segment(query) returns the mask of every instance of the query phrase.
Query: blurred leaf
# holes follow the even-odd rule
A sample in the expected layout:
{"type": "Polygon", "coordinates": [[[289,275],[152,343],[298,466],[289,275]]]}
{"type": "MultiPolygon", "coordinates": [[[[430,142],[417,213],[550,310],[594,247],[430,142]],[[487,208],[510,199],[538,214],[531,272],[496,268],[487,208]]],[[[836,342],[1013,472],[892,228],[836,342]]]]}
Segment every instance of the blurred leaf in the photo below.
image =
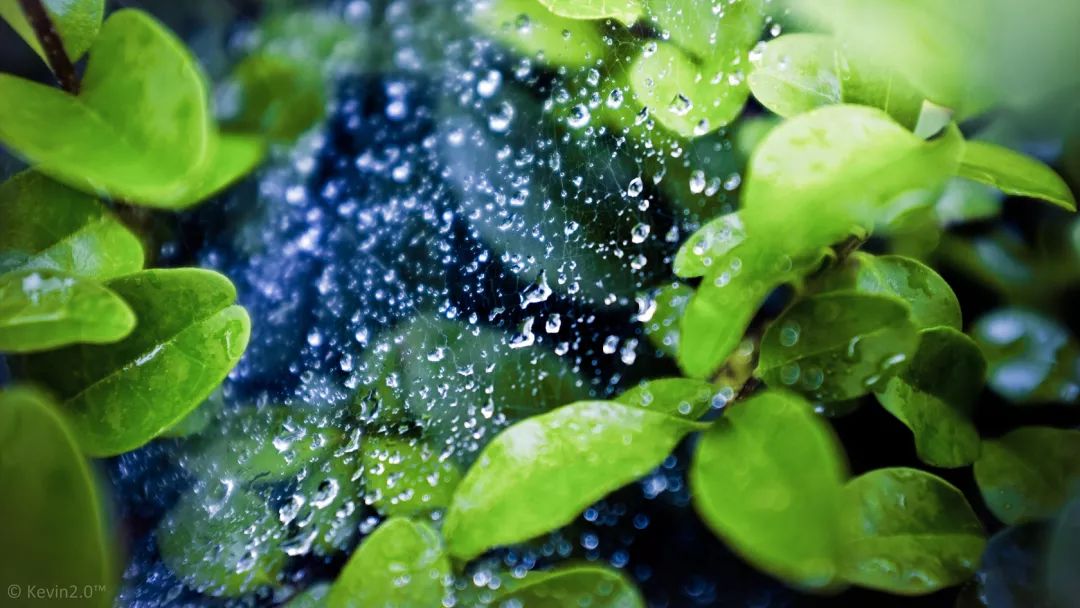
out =
{"type": "MultiPolygon", "coordinates": [[[[46,396],[33,390],[17,388],[0,391],[0,491],[6,499],[0,502],[0,517],[6,523],[0,530],[0,541],[5,549],[4,557],[0,559],[0,581],[22,590],[32,588],[49,589],[90,588],[96,591],[81,601],[82,606],[101,608],[111,606],[115,585],[110,535],[105,529],[97,485],[72,436],[46,396]]],[[[9,594],[11,605],[19,605],[17,596],[9,594]]]]}
{"type": "Polygon", "coordinates": [[[950,468],[970,465],[980,456],[980,436],[969,418],[985,382],[986,362],[976,344],[968,337],[953,328],[938,327],[922,330],[918,348],[910,364],[876,394],[883,407],[905,424],[914,434],[917,453],[920,459],[933,466],[950,468]]]}
{"type": "Polygon", "coordinates": [[[1041,199],[1071,211],[1076,211],[1076,200],[1066,183],[1054,171],[1038,160],[992,143],[977,141],[968,141],[965,147],[959,173],[960,176],[995,187],[1010,195],[1041,199]]]}
{"type": "Polygon", "coordinates": [[[1051,602],[1058,606],[1068,606],[1080,596],[1080,582],[1076,575],[1077,564],[1080,564],[1080,494],[1076,494],[1059,512],[1053,526],[1047,550],[1046,566],[1047,594],[1051,602]]]}
{"type": "Polygon", "coordinates": [[[644,382],[624,392],[615,398],[617,402],[647,409],[651,411],[692,420],[698,419],[710,410],[713,397],[718,390],[712,384],[699,380],[680,378],[662,378],[644,382]]]}
{"type": "Polygon", "coordinates": [[[557,15],[573,19],[593,20],[611,18],[616,20],[629,27],[641,17],[643,8],[640,0],[539,0],[541,4],[557,15]]]}
{"type": "Polygon", "coordinates": [[[700,439],[689,474],[694,506],[710,528],[753,566],[802,588],[824,588],[836,584],[840,557],[838,514],[843,506],[842,484],[848,475],[840,446],[829,427],[802,398],[781,392],[767,391],[728,408],[725,413],[700,439]]]}
{"type": "Polygon", "coordinates": [[[521,542],[570,523],[581,511],[604,496],[644,475],[662,462],[685,435],[704,426],[675,417],[613,402],[581,401],[523,421],[505,430],[489,443],[456,490],[446,516],[443,530],[451,555],[463,560],[474,558],[490,548],[521,542]]]}
{"type": "Polygon", "coordinates": [[[116,342],[129,335],[136,324],[136,318],[131,308],[114,292],[90,280],[81,279],[53,271],[30,270],[14,272],[0,275],[0,352],[15,353],[30,353],[78,343],[102,344],[116,342]]]}
{"type": "Polygon", "coordinates": [[[222,412],[225,407],[225,403],[221,390],[215,390],[202,404],[160,434],[159,437],[166,438],[184,438],[198,435],[206,431],[222,412]]]}
{"type": "Polygon", "coordinates": [[[843,101],[840,75],[837,68],[838,54],[835,43],[830,36],[818,34],[796,33],[781,36],[768,42],[754,64],[754,68],[749,77],[749,86],[754,97],[769,110],[782,117],[791,117],[821,106],[838,104],[843,101]]]}
{"type": "Polygon", "coordinates": [[[643,331],[651,344],[664,354],[670,357],[675,357],[677,353],[679,333],[679,322],[686,307],[694,293],[694,289],[682,283],[674,283],[662,287],[656,291],[655,295],[646,297],[650,303],[647,308],[652,310],[646,313],[648,318],[642,321],[644,325],[643,331]]]}
{"type": "MultiPolygon", "coordinates": [[[[72,63],[77,62],[93,43],[101,27],[105,4],[104,0],[43,0],[43,5],[54,29],[72,63]]],[[[42,59],[47,61],[46,55],[29,23],[19,5],[19,0],[0,0],[0,17],[7,21],[11,26],[42,59]]]]}
{"type": "Polygon", "coordinates": [[[557,16],[542,5],[539,0],[493,0],[489,2],[474,4],[470,20],[476,27],[502,44],[531,59],[537,59],[542,63],[580,67],[593,65],[604,56],[606,49],[600,34],[591,22],[557,16]]]}
{"type": "Polygon", "coordinates": [[[453,461],[433,449],[430,445],[415,439],[403,439],[375,436],[363,438],[363,463],[366,498],[382,515],[390,517],[411,517],[433,510],[446,508],[450,503],[452,495],[461,478],[461,473],[453,461]]]}
{"type": "Polygon", "coordinates": [[[995,218],[1000,214],[1002,205],[1001,196],[997,190],[978,183],[963,179],[954,179],[949,182],[935,206],[936,215],[944,225],[995,218]]]}
{"type": "Polygon", "coordinates": [[[938,477],[915,469],[903,468],[888,468],[871,471],[848,482],[844,490],[854,511],[845,531],[841,557],[842,576],[852,583],[887,592],[908,595],[923,595],[964,582],[973,575],[986,541],[982,525],[960,490],[938,477]]]}
{"type": "Polygon", "coordinates": [[[18,363],[27,378],[51,387],[57,394],[85,453],[97,456],[114,455],[145,444],[198,406],[217,386],[238,361],[248,342],[250,320],[242,307],[231,305],[237,294],[227,278],[210,271],[191,269],[146,270],[113,280],[106,284],[129,304],[139,321],[136,330],[120,343],[98,346],[80,346],[27,356],[18,363]]]}
{"type": "Polygon", "coordinates": [[[450,565],[437,531],[426,524],[401,518],[392,518],[382,523],[355,551],[333,585],[326,599],[326,608],[395,608],[401,606],[441,606],[447,592],[446,583],[450,576],[450,565]]]}
{"type": "Polygon", "coordinates": [[[686,52],[692,54],[699,63],[726,72],[730,66],[717,64],[715,58],[727,55],[726,49],[738,49],[745,53],[757,42],[761,34],[764,21],[763,2],[759,0],[743,0],[718,5],[710,0],[645,0],[648,14],[667,37],[686,52]]]}
{"type": "Polygon", "coordinates": [[[917,330],[911,322],[909,310],[902,300],[890,297],[843,292],[833,292],[799,300],[769,326],[762,339],[759,366],[755,374],[774,388],[790,387],[813,399],[827,402],[847,400],[864,395],[880,387],[912,358],[918,345],[917,330]]]}
{"type": "Polygon", "coordinates": [[[364,490],[361,481],[362,473],[358,458],[334,454],[312,464],[304,478],[298,480],[296,490],[278,510],[278,521],[288,526],[288,534],[281,547],[289,556],[302,556],[311,553],[317,556],[328,557],[352,548],[360,527],[360,519],[363,514],[360,502],[364,490]]]}
{"type": "Polygon", "coordinates": [[[32,171],[25,171],[0,184],[0,273],[18,269],[60,270],[81,277],[104,280],[142,270],[144,259],[143,249],[137,237],[121,223],[99,202],[92,197],[62,185],[32,171]]]}
{"type": "Polygon", "coordinates": [[[998,439],[984,441],[982,453],[974,468],[975,477],[984,500],[991,511],[999,520],[1011,525],[1051,518],[1065,503],[1080,483],[1080,431],[1040,427],[1021,427],[998,439]]]}
{"type": "Polygon", "coordinates": [[[258,134],[274,140],[287,141],[295,139],[321,120],[325,112],[325,102],[323,77],[307,65],[284,57],[267,53],[257,53],[246,56],[234,70],[230,79],[234,88],[231,93],[236,96],[237,113],[225,122],[229,128],[258,134]]]}
{"type": "Polygon", "coordinates": [[[1067,329],[1051,319],[1031,311],[1013,308],[995,310],[976,321],[970,333],[987,359],[989,372],[988,381],[991,388],[1008,400],[1017,404],[1056,402],[1075,403],[1080,395],[1080,351],[1067,329]]]}
{"type": "Polygon", "coordinates": [[[632,582],[620,571],[609,567],[594,565],[571,565],[544,571],[533,571],[518,579],[510,578],[496,594],[492,605],[499,606],[516,605],[541,608],[547,607],[554,608],[577,606],[588,606],[592,608],[645,608],[646,603],[632,582]]]}
{"type": "Polygon", "coordinates": [[[292,597],[284,606],[287,608],[323,608],[328,594],[331,587],[330,583],[319,583],[309,587],[302,592],[292,597]]]}
{"type": "Polygon", "coordinates": [[[931,268],[914,259],[895,255],[876,256],[862,252],[854,252],[843,266],[827,274],[823,280],[824,288],[831,291],[849,289],[862,293],[891,296],[908,304],[911,309],[911,319],[917,328],[949,327],[958,330],[962,328],[960,304],[948,283],[931,268]]]}
{"type": "Polygon", "coordinates": [[[745,234],[741,220],[736,212],[717,217],[692,234],[678,250],[673,265],[674,272],[678,277],[687,279],[704,276],[711,271],[714,264],[721,260],[744,240],[745,234]]]}
{"type": "MultiPolygon", "coordinates": [[[[260,136],[222,133],[215,138],[216,146],[210,161],[196,173],[190,176],[184,191],[161,205],[166,207],[180,209],[192,206],[219,192],[253,170],[257,164],[261,162],[266,152],[265,142],[260,136]]],[[[142,203],[151,206],[159,206],[152,203],[142,203]]]]}
{"type": "Polygon", "coordinates": [[[971,594],[974,598],[968,603],[958,602],[957,607],[970,608],[980,607],[991,608],[1047,608],[1044,586],[1045,569],[1044,550],[1047,535],[1044,525],[1026,524],[1004,528],[991,537],[983,553],[971,594]]]}

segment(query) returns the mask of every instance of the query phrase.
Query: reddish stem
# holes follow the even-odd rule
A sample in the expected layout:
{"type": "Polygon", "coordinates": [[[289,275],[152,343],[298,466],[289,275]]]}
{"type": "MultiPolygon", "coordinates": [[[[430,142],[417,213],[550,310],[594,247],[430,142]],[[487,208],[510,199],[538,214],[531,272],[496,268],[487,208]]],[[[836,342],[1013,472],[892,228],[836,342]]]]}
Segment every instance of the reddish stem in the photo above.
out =
{"type": "Polygon", "coordinates": [[[19,0],[20,5],[40,44],[45,54],[47,62],[62,88],[72,94],[79,94],[79,79],[74,66],[69,58],[58,33],[41,0],[19,0]]]}

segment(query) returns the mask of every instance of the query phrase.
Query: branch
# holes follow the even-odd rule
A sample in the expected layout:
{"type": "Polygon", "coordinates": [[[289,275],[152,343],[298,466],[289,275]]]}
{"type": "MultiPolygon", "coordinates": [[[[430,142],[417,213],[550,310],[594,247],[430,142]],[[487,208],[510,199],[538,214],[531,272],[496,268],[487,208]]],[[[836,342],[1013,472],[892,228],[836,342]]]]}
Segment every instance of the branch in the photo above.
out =
{"type": "Polygon", "coordinates": [[[72,94],[79,94],[79,79],[73,64],[68,56],[61,39],[41,0],[19,0],[19,3],[45,54],[47,62],[63,89],[72,94]]]}

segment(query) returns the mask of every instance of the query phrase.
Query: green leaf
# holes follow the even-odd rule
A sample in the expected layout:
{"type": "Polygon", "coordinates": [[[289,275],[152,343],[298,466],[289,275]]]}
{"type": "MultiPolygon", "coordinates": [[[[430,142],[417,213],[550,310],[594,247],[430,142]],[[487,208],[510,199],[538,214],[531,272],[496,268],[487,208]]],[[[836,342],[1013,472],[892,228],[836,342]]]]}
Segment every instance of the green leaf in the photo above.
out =
{"type": "Polygon", "coordinates": [[[461,478],[461,473],[453,462],[422,441],[375,436],[370,436],[363,440],[363,463],[366,498],[382,515],[390,517],[409,517],[433,510],[446,508],[450,503],[452,495],[461,478]]]}
{"type": "Polygon", "coordinates": [[[143,249],[137,237],[122,224],[99,202],[92,197],[71,189],[32,171],[25,171],[0,184],[0,273],[20,269],[60,270],[79,277],[105,280],[142,270],[144,260],[143,249]]]}
{"type": "Polygon", "coordinates": [[[612,18],[627,26],[631,25],[641,17],[643,8],[640,0],[540,0],[538,1],[556,15],[573,19],[592,20],[612,18]]]}
{"type": "Polygon", "coordinates": [[[960,491],[939,477],[915,469],[903,468],[889,468],[875,470],[851,480],[844,490],[852,509],[852,516],[848,521],[840,554],[841,575],[852,583],[887,592],[905,595],[923,595],[964,582],[974,574],[986,540],[981,523],[960,491]]]}
{"type": "Polygon", "coordinates": [[[643,330],[650,343],[662,353],[670,357],[675,357],[678,351],[679,322],[685,308],[694,294],[693,287],[677,282],[661,287],[653,296],[644,296],[644,318],[639,317],[644,325],[643,330]]]}
{"type": "MultiPolygon", "coordinates": [[[[44,0],[42,3],[58,36],[71,62],[77,62],[92,45],[100,30],[104,11],[104,0],[44,0]]],[[[19,0],[0,0],[0,17],[7,21],[11,26],[42,59],[48,61],[33,29],[19,5],[19,0]]]]}
{"type": "Polygon", "coordinates": [[[759,366],[756,374],[772,387],[789,387],[819,401],[840,401],[865,395],[881,386],[913,357],[918,345],[917,330],[911,321],[908,308],[902,301],[890,297],[849,292],[832,292],[799,300],[769,326],[762,339],[759,366]]]}
{"type": "Polygon", "coordinates": [[[951,288],[940,275],[924,264],[911,258],[894,255],[875,256],[861,252],[854,252],[843,266],[827,275],[823,281],[825,289],[834,290],[851,289],[860,293],[888,295],[905,302],[911,307],[911,320],[920,329],[947,327],[960,330],[962,325],[960,304],[951,288]]]}
{"type": "Polygon", "coordinates": [[[539,608],[546,607],[554,608],[576,606],[588,606],[592,608],[644,608],[646,603],[634,585],[624,574],[612,568],[593,565],[574,565],[543,571],[532,571],[520,579],[509,579],[495,595],[493,605],[502,606],[516,605],[539,608]]]}
{"type": "Polygon", "coordinates": [[[715,218],[693,233],[679,249],[673,263],[673,269],[676,276],[687,279],[703,276],[710,272],[715,263],[722,259],[746,238],[742,222],[737,212],[715,218]]]}
{"type": "MultiPolygon", "coordinates": [[[[190,176],[184,191],[160,205],[170,208],[180,209],[192,206],[219,192],[253,170],[264,158],[266,151],[265,142],[260,136],[222,133],[214,138],[216,145],[210,161],[194,174],[190,176]]],[[[152,206],[160,206],[152,203],[143,203],[152,206]]]]}
{"type": "Polygon", "coordinates": [[[981,446],[979,434],[970,420],[970,416],[985,382],[986,362],[976,344],[968,337],[952,328],[940,327],[922,331],[918,348],[910,364],[894,377],[877,396],[883,407],[905,424],[913,433],[919,458],[930,465],[949,468],[969,465],[979,457],[981,446]]]}
{"type": "Polygon", "coordinates": [[[118,454],[145,444],[197,407],[217,386],[238,361],[248,343],[250,320],[242,307],[231,305],[237,294],[228,279],[211,271],[192,269],[147,270],[110,281],[107,286],[128,302],[139,321],[136,330],[123,341],[110,345],[74,347],[28,356],[18,363],[27,378],[51,387],[57,394],[85,453],[97,456],[118,454]]]}
{"type": "Polygon", "coordinates": [[[995,144],[978,141],[970,141],[966,144],[959,172],[960,176],[995,187],[1010,195],[1041,199],[1071,211],[1076,211],[1076,199],[1063,179],[1051,169],[1038,160],[995,144]]]}
{"type": "Polygon", "coordinates": [[[981,456],[974,466],[975,477],[984,501],[997,518],[1010,525],[1051,518],[1077,488],[1080,483],[1080,431],[1055,429],[1047,427],[1021,427],[998,439],[984,441],[981,456]]]}
{"type": "MultiPolygon", "coordinates": [[[[669,39],[703,64],[710,64],[710,59],[727,54],[727,49],[740,49],[745,53],[757,42],[761,35],[764,21],[764,14],[761,0],[741,0],[737,2],[728,2],[721,6],[709,0],[645,0],[650,18],[659,26],[663,38],[669,39]]],[[[725,68],[729,66],[718,66],[712,61],[712,67],[725,68]]],[[[713,78],[715,73],[707,75],[713,78]]]]}
{"type": "Polygon", "coordinates": [[[816,267],[823,250],[853,234],[862,232],[933,194],[955,173],[963,141],[954,127],[932,142],[923,141],[896,123],[884,111],[860,106],[840,105],[822,107],[786,121],[767,135],[752,157],[743,191],[744,208],[740,212],[747,237],[706,275],[682,319],[679,364],[687,376],[706,377],[717,369],[740,342],[751,319],[771,290],[816,267]]]}
{"type": "Polygon", "coordinates": [[[835,584],[839,571],[839,513],[843,504],[842,489],[847,473],[841,449],[829,427],[802,398],[781,392],[767,391],[735,405],[701,437],[688,475],[696,509],[712,531],[755,567],[800,587],[821,588],[835,584]]]}
{"type": "Polygon", "coordinates": [[[331,585],[327,583],[319,583],[309,587],[302,592],[292,597],[285,605],[286,608],[323,608],[325,605],[325,600],[329,592],[331,585]]]}
{"type": "Polygon", "coordinates": [[[204,75],[181,42],[152,18],[138,10],[128,9],[114,12],[106,22],[92,49],[79,96],[73,96],[53,88],[0,73],[0,140],[44,174],[80,190],[105,193],[134,203],[173,209],[192,203],[194,199],[227,183],[248,161],[238,162],[237,144],[223,137],[220,142],[210,118],[204,75]],[[54,144],[58,137],[64,141],[63,147],[54,144]]]}
{"type": "Polygon", "coordinates": [[[1080,350],[1068,329],[1053,320],[1035,312],[1016,308],[1005,308],[989,313],[975,322],[970,333],[987,359],[989,371],[988,382],[993,390],[1011,402],[1019,404],[1056,402],[1075,403],[1080,395],[1080,350]]]}
{"type": "Polygon", "coordinates": [[[552,13],[537,0],[495,0],[491,2],[475,4],[471,17],[472,24],[500,43],[522,54],[546,64],[580,67],[593,65],[605,55],[606,47],[593,23],[558,16],[552,13]]]}
{"type": "Polygon", "coordinates": [[[1067,606],[1080,595],[1080,583],[1076,576],[1076,566],[1080,561],[1080,495],[1076,495],[1059,513],[1054,523],[1047,551],[1046,566],[1047,593],[1053,605],[1067,606]]]}
{"type": "Polygon", "coordinates": [[[282,548],[286,529],[279,521],[277,512],[269,506],[264,498],[246,489],[232,487],[229,480],[218,480],[207,486],[200,486],[183,496],[158,524],[155,535],[164,564],[194,589],[211,596],[238,596],[261,586],[277,585],[287,557],[282,548]]]}
{"type": "Polygon", "coordinates": [[[750,90],[756,99],[769,110],[782,117],[791,117],[821,106],[838,104],[843,101],[840,75],[837,68],[838,54],[835,43],[830,36],[817,34],[798,33],[781,36],[768,42],[763,51],[754,61],[754,68],[749,77],[750,90]]]}
{"type": "MultiPolygon", "coordinates": [[[[114,563],[109,535],[105,528],[98,487],[71,434],[47,397],[33,390],[16,388],[0,392],[0,492],[7,499],[0,501],[0,517],[6,522],[0,535],[5,550],[0,562],[0,580],[24,590],[31,587],[47,589],[91,586],[96,591],[79,605],[104,608],[112,605],[112,594],[115,590],[114,563]]],[[[14,596],[10,596],[12,605],[20,604],[14,596]]]]}
{"type": "Polygon", "coordinates": [[[521,542],[570,523],[581,511],[604,496],[642,476],[661,463],[684,435],[703,427],[696,423],[639,408],[612,402],[584,401],[564,406],[549,413],[533,417],[509,427],[488,444],[456,490],[446,516],[443,530],[451,555],[467,561],[491,548],[521,542]]]}
{"type": "Polygon", "coordinates": [[[614,399],[620,403],[645,408],[651,411],[692,420],[698,419],[710,410],[713,396],[717,393],[717,388],[705,381],[682,378],[663,378],[644,382],[624,392],[614,399]]]}
{"type": "Polygon", "coordinates": [[[383,523],[364,540],[345,566],[329,593],[326,602],[327,608],[394,608],[406,606],[441,606],[447,592],[446,583],[450,576],[450,566],[437,531],[426,524],[401,518],[391,518],[383,523]]]}
{"type": "Polygon", "coordinates": [[[135,314],[125,301],[114,292],[94,282],[51,271],[27,270],[0,275],[0,352],[15,353],[26,353],[46,350],[75,343],[90,343],[99,344],[116,342],[130,334],[136,324],[135,314]]]}
{"type": "Polygon", "coordinates": [[[259,134],[275,140],[288,141],[295,139],[320,121],[325,113],[325,86],[321,75],[316,71],[312,71],[310,66],[285,57],[264,52],[247,56],[235,68],[230,78],[231,85],[230,94],[235,96],[236,113],[225,121],[229,128],[259,134]]]}

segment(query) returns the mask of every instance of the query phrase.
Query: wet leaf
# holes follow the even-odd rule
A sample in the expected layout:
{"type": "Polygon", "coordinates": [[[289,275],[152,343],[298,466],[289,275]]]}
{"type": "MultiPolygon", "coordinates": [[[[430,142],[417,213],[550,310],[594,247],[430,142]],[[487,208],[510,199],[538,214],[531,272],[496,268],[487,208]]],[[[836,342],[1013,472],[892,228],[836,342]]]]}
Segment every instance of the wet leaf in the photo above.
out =
{"type": "Polygon", "coordinates": [[[446,516],[443,530],[451,555],[466,560],[477,556],[490,548],[518,543],[570,523],[578,514],[595,501],[642,476],[661,463],[683,436],[703,426],[679,418],[613,402],[581,401],[523,421],[504,431],[488,444],[456,490],[446,516]]]}
{"type": "Polygon", "coordinates": [[[702,63],[725,73],[739,69],[739,65],[728,66],[716,63],[714,59],[719,56],[727,56],[727,49],[740,49],[745,53],[757,42],[761,34],[764,22],[763,3],[759,0],[743,0],[725,3],[722,7],[709,0],[646,0],[648,14],[666,36],[702,63]]]}
{"type": "Polygon", "coordinates": [[[345,566],[329,592],[326,602],[327,608],[396,608],[402,606],[441,606],[446,592],[446,581],[450,575],[450,565],[437,531],[426,524],[401,518],[391,518],[383,523],[364,540],[345,566]]]}
{"type": "Polygon", "coordinates": [[[137,237],[121,223],[99,202],[90,196],[69,188],[32,171],[25,171],[0,184],[0,273],[12,270],[59,270],[81,277],[103,280],[135,272],[143,268],[144,258],[143,249],[137,237]]]}
{"type": "Polygon", "coordinates": [[[791,117],[821,106],[841,103],[843,99],[836,46],[831,36],[816,34],[797,33],[784,35],[768,42],[749,76],[749,86],[754,97],[764,106],[779,116],[791,117]]]}
{"type": "MultiPolygon", "coordinates": [[[[77,62],[93,43],[101,27],[105,4],[104,0],[44,0],[42,3],[58,35],[71,62],[77,62]]],[[[0,0],[0,15],[34,50],[42,59],[47,61],[46,56],[30,24],[19,6],[19,0],[0,0]]]]}
{"type": "Polygon", "coordinates": [[[851,480],[844,489],[852,509],[840,553],[842,576],[852,583],[887,592],[908,595],[923,595],[964,582],[973,575],[986,542],[982,525],[961,492],[939,477],[915,469],[888,468],[875,470],[851,480]]]}
{"type": "Polygon", "coordinates": [[[540,0],[538,1],[556,15],[573,19],[593,20],[611,18],[616,20],[627,26],[631,25],[641,17],[643,8],[640,0],[540,0]]]}
{"type": "MultiPolygon", "coordinates": [[[[6,523],[0,535],[6,553],[0,560],[0,580],[23,589],[85,588],[101,589],[82,601],[82,605],[100,608],[111,606],[115,583],[109,534],[104,527],[104,516],[95,480],[62,418],[45,395],[29,389],[15,388],[0,392],[0,491],[7,499],[0,501],[0,515],[6,523]]],[[[9,595],[13,604],[20,602],[9,595]]]]}
{"type": "Polygon", "coordinates": [[[605,55],[605,47],[600,35],[592,23],[555,15],[541,4],[539,0],[498,0],[488,3],[477,3],[470,18],[475,26],[499,42],[530,58],[535,58],[544,63],[574,67],[588,66],[594,64],[605,55]]]}
{"type": "Polygon", "coordinates": [[[109,345],[72,347],[25,357],[18,365],[28,378],[51,387],[57,394],[84,451],[97,456],[118,454],[145,444],[198,406],[217,386],[238,361],[248,342],[250,323],[244,308],[232,305],[236,292],[227,278],[210,271],[191,269],[147,270],[113,280],[105,285],[127,301],[138,319],[137,329],[123,341],[109,345]]]}
{"type": "Polygon", "coordinates": [[[1080,394],[1080,350],[1067,329],[1053,320],[1033,311],[1015,308],[1007,308],[994,311],[977,320],[971,330],[971,334],[988,361],[988,384],[996,392],[1015,404],[1056,402],[1075,403],[1080,394]]]}
{"type": "Polygon", "coordinates": [[[419,515],[433,510],[446,508],[450,503],[452,495],[461,478],[461,473],[453,461],[422,441],[376,436],[370,436],[363,440],[363,466],[367,500],[383,515],[390,517],[407,517],[419,515]]]}
{"type": "Polygon", "coordinates": [[[986,363],[979,349],[971,339],[952,328],[939,327],[922,331],[918,348],[909,365],[893,378],[877,396],[882,405],[908,427],[914,435],[918,457],[928,464],[939,467],[959,467],[971,464],[979,457],[981,440],[970,418],[985,381],[986,363]]]}
{"type": "Polygon", "coordinates": [[[695,507],[712,531],[755,567],[800,587],[821,588],[835,584],[839,572],[839,513],[843,504],[843,484],[847,474],[841,449],[828,424],[814,413],[809,403],[789,393],[767,391],[731,407],[700,439],[689,474],[695,507]]]}
{"type": "Polygon", "coordinates": [[[682,283],[675,283],[661,287],[654,295],[646,299],[651,301],[647,320],[643,320],[644,326],[643,330],[650,343],[661,352],[670,357],[675,357],[677,353],[679,333],[679,323],[686,306],[694,294],[693,288],[682,283]]]}
{"type": "Polygon", "coordinates": [[[981,456],[974,466],[975,477],[984,500],[991,511],[1000,520],[1011,525],[1051,518],[1080,485],[1080,431],[1040,427],[1021,427],[997,439],[984,441],[981,456]]]}
{"type": "Polygon", "coordinates": [[[844,292],[832,292],[799,300],[769,326],[762,339],[760,360],[756,375],[774,387],[789,387],[817,400],[829,402],[855,398],[873,391],[902,369],[915,353],[919,341],[917,331],[910,318],[909,309],[902,301],[891,297],[844,292]]]}
{"type": "Polygon", "coordinates": [[[680,378],[662,378],[644,382],[622,393],[615,400],[626,405],[630,405],[673,416],[696,420],[710,410],[712,403],[712,399],[718,389],[708,382],[699,380],[680,378]]]}
{"type": "Polygon", "coordinates": [[[236,100],[237,112],[225,122],[229,128],[261,135],[274,140],[287,141],[295,139],[321,120],[325,112],[325,99],[323,77],[308,65],[282,56],[264,52],[248,55],[236,66],[230,78],[236,100]]]}
{"type": "Polygon", "coordinates": [[[888,295],[905,302],[910,306],[912,322],[920,329],[939,327],[948,327],[958,330],[962,329],[960,304],[951,288],[940,275],[924,264],[911,258],[894,255],[875,256],[862,252],[855,252],[841,268],[829,273],[823,282],[827,290],[851,289],[862,293],[888,295]]]}
{"type": "Polygon", "coordinates": [[[593,565],[571,565],[544,571],[532,571],[520,579],[510,578],[496,594],[492,606],[515,605],[543,607],[586,606],[593,608],[644,608],[646,604],[636,588],[626,575],[612,568],[593,565]]]}
{"type": "Polygon", "coordinates": [[[693,233],[678,250],[673,265],[674,274],[681,278],[693,278],[703,276],[709,273],[717,262],[721,260],[744,240],[745,236],[741,219],[736,212],[715,218],[693,233]]]}
{"type": "Polygon", "coordinates": [[[971,141],[966,144],[959,172],[960,176],[995,187],[1010,195],[1041,199],[1071,211],[1076,211],[1076,199],[1063,179],[1047,166],[1034,158],[988,142],[971,141]]]}
{"type": "Polygon", "coordinates": [[[116,342],[129,335],[137,322],[131,307],[116,293],[90,280],[77,278],[53,271],[27,270],[0,275],[0,352],[25,353],[41,351],[77,343],[90,343],[99,344],[116,342]]]}

